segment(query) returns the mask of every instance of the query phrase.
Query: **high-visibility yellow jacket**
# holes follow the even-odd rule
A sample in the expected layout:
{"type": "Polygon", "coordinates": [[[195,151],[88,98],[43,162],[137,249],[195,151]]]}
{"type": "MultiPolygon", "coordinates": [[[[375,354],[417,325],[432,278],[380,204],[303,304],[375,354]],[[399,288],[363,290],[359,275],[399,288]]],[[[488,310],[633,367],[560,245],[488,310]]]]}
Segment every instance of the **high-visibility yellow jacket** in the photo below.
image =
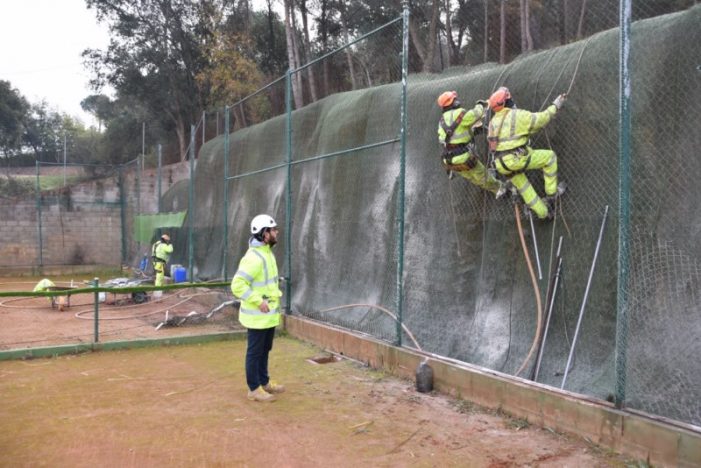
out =
{"type": "Polygon", "coordinates": [[[238,269],[231,282],[231,288],[233,295],[241,300],[239,315],[239,321],[244,327],[254,329],[264,329],[276,327],[280,322],[279,298],[283,295],[278,285],[278,270],[275,257],[270,246],[253,239],[249,244],[249,249],[239,263],[238,269]],[[266,313],[261,311],[259,307],[264,300],[267,300],[270,311],[266,313]]]}
{"type": "Polygon", "coordinates": [[[152,257],[163,261],[166,263],[168,262],[173,251],[173,247],[172,244],[166,244],[160,240],[153,244],[152,249],[152,257]]]}
{"type": "Polygon", "coordinates": [[[452,144],[465,144],[469,142],[473,139],[473,132],[471,128],[478,120],[482,118],[484,114],[484,110],[482,105],[479,104],[470,110],[466,110],[462,108],[451,109],[443,113],[442,117],[438,127],[438,139],[441,144],[446,144],[446,133],[442,124],[443,123],[448,127],[452,126],[460,113],[465,112],[462,120],[455,130],[447,143],[452,144]]]}
{"type": "Polygon", "coordinates": [[[488,136],[488,140],[492,142],[496,141],[496,151],[506,151],[523,146],[527,144],[530,136],[545,126],[555,114],[557,109],[554,105],[550,105],[545,111],[533,113],[522,109],[517,109],[505,108],[495,113],[491,119],[489,126],[488,136]]]}
{"type": "Polygon", "coordinates": [[[55,284],[50,280],[45,278],[41,280],[40,280],[35,287],[34,286],[33,292],[44,292],[48,291],[50,287],[55,287],[55,284]]]}

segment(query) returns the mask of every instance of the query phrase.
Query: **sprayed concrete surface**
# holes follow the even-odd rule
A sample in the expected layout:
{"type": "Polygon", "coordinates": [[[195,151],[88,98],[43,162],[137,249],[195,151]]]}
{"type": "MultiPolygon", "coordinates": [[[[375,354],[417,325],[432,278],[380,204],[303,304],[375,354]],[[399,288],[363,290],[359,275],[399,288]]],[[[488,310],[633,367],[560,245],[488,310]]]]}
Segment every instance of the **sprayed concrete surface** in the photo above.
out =
{"type": "Polygon", "coordinates": [[[397,380],[348,360],[316,365],[307,361],[324,353],[320,349],[289,338],[277,338],[271,360],[271,374],[288,388],[274,403],[254,403],[247,401],[243,363],[245,340],[194,346],[183,346],[96,353],[37,360],[0,362],[0,466],[9,466],[311,466],[624,466],[625,460],[580,439],[572,439],[550,431],[529,426],[525,421],[487,412],[463,400],[451,399],[438,394],[418,394],[410,381],[397,380]]]}

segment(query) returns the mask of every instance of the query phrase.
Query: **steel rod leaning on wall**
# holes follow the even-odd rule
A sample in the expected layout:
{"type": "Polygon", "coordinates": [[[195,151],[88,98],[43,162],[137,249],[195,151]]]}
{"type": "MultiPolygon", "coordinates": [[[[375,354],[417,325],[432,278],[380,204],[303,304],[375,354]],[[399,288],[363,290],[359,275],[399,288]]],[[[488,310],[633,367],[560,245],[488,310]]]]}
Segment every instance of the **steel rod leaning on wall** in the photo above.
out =
{"type": "Polygon", "coordinates": [[[566,381],[570,368],[570,366],[577,340],[589,292],[600,247],[606,222],[609,206],[606,205],[595,250],[594,255],[587,282],[577,324],[570,351],[561,386],[560,388],[564,389],[566,381]]]}

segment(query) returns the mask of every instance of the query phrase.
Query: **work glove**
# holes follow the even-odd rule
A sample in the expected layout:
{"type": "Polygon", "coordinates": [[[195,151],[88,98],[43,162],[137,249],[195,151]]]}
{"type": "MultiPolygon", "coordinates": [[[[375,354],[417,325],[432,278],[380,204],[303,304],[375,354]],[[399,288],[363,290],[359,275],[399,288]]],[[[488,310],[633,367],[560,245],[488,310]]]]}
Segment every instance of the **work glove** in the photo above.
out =
{"type": "Polygon", "coordinates": [[[565,92],[556,97],[552,104],[555,105],[559,111],[562,107],[565,101],[567,96],[565,92]]]}
{"type": "Polygon", "coordinates": [[[488,106],[488,102],[484,100],[477,100],[476,103],[477,105],[481,105],[483,108],[487,108],[488,106]]]}

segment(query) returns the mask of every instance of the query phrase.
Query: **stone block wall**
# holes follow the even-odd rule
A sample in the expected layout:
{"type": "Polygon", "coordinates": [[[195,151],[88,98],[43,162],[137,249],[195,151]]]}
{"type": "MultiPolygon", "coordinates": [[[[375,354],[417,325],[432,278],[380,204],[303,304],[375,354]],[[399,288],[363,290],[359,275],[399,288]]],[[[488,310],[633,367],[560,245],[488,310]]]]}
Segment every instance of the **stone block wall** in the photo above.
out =
{"type": "MultiPolygon", "coordinates": [[[[126,232],[127,255],[130,255],[132,218],[136,212],[136,192],[138,196],[141,213],[156,213],[158,208],[158,169],[147,169],[141,173],[140,183],[137,187],[138,173],[135,169],[123,171],[125,195],[120,194],[118,176],[86,182],[53,191],[42,191],[41,210],[41,224],[38,219],[36,199],[34,194],[22,199],[0,199],[0,267],[29,267],[59,265],[119,265],[122,261],[122,234],[126,232]],[[126,229],[122,230],[122,200],[125,201],[125,213],[126,229]],[[41,225],[41,242],[38,237],[41,225]]],[[[185,162],[162,167],[161,189],[163,194],[176,182],[189,178],[189,163],[185,162]]]]}

